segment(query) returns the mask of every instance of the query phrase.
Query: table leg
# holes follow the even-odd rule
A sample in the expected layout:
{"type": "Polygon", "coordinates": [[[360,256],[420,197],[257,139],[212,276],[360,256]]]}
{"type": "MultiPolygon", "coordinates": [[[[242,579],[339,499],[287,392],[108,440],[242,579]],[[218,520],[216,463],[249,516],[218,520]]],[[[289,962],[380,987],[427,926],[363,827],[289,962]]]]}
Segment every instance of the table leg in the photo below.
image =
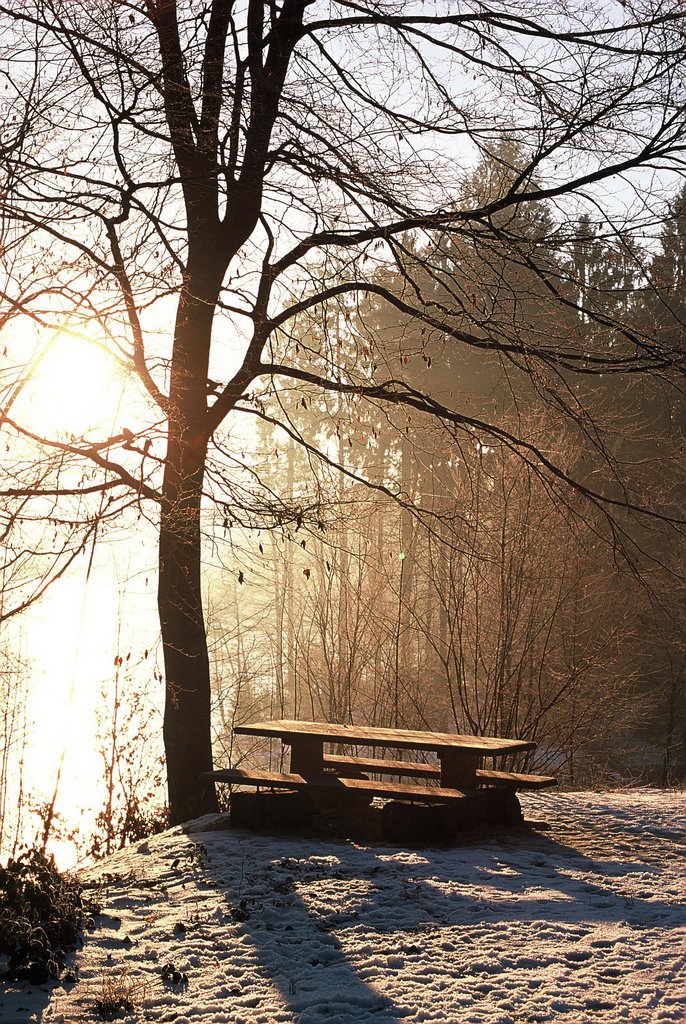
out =
{"type": "Polygon", "coordinates": [[[324,741],[308,736],[292,736],[287,739],[291,746],[290,765],[290,772],[306,776],[316,776],[324,774],[324,764],[323,760],[324,750],[324,741]]]}
{"type": "Polygon", "coordinates": [[[481,757],[478,753],[451,748],[439,752],[441,767],[441,776],[440,783],[442,787],[469,791],[477,789],[477,777],[476,772],[481,763],[481,757]]]}

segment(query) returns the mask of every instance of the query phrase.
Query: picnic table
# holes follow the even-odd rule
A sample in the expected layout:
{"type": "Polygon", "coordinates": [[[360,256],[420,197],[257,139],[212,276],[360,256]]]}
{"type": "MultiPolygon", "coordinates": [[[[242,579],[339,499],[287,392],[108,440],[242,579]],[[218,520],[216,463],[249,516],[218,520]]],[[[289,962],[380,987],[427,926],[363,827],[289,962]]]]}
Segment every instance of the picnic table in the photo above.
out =
{"type": "MultiPolygon", "coordinates": [[[[447,807],[453,812],[458,806],[473,817],[475,806],[481,814],[492,818],[522,816],[514,793],[521,789],[538,789],[558,784],[556,779],[541,775],[499,770],[484,765],[485,760],[533,751],[537,744],[528,740],[438,732],[294,720],[274,720],[250,723],[234,727],[234,734],[276,739],[290,748],[289,772],[280,772],[245,768],[221,769],[208,774],[214,781],[271,790],[288,789],[307,793],[315,800],[335,796],[347,800],[380,797],[396,802],[447,807]],[[376,756],[378,751],[390,749],[434,754],[430,762],[376,756]],[[327,746],[365,747],[373,752],[372,757],[326,752],[327,746]],[[393,781],[408,778],[411,782],[393,781]],[[371,780],[370,775],[382,776],[371,780]]],[[[394,808],[385,808],[389,817],[394,808]]]]}
{"type": "Polygon", "coordinates": [[[383,760],[327,757],[324,752],[325,743],[376,748],[408,749],[436,753],[440,766],[439,783],[444,788],[475,788],[477,784],[477,771],[482,765],[483,758],[535,750],[536,743],[528,741],[400,729],[290,720],[259,722],[235,727],[233,733],[275,738],[290,746],[290,771],[309,776],[323,775],[327,768],[335,768],[338,774],[345,776],[350,768],[364,768],[384,774],[417,774],[410,765],[399,761],[387,762],[383,760]]]}

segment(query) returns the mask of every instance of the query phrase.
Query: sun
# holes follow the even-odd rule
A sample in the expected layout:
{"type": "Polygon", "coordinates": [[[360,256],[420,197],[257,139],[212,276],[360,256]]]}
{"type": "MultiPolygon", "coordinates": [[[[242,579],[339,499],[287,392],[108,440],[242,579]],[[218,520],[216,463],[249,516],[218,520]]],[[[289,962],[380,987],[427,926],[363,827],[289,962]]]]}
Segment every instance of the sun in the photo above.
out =
{"type": "Polygon", "coordinates": [[[38,351],[31,365],[30,375],[21,395],[22,418],[31,431],[46,437],[77,438],[97,432],[111,434],[120,415],[126,378],[120,367],[103,346],[86,338],[80,337],[61,331],[53,335],[38,351]]]}

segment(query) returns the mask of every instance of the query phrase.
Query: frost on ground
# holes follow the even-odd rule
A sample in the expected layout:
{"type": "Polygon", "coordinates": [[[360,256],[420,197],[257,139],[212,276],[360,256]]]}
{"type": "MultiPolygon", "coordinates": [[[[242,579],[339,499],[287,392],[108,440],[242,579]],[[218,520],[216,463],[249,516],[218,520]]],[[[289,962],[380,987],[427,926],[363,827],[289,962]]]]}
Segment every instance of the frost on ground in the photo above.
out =
{"type": "Polygon", "coordinates": [[[83,873],[88,880],[101,880],[102,913],[73,962],[79,981],[49,988],[0,987],[0,1020],[5,1024],[40,1021],[52,1024],[97,1020],[94,1007],[104,983],[128,989],[134,1007],[118,1020],[215,1024],[392,1024],[397,1021],[478,1024],[557,1021],[649,1024],[686,1020],[685,794],[640,793],[539,795],[523,799],[527,816],[549,822],[547,831],[495,832],[456,848],[408,848],[213,830],[214,818],[199,819],[188,832],[178,828],[118,854],[83,873]]]}

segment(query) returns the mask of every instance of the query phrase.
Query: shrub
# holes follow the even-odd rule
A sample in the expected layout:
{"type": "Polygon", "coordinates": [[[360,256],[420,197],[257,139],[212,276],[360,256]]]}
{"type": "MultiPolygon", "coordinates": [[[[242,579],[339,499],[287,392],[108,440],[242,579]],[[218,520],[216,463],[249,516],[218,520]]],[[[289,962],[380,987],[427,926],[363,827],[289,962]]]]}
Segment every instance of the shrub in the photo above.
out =
{"type": "Polygon", "coordinates": [[[34,984],[46,981],[50,976],[57,977],[63,964],[65,953],[77,945],[87,916],[94,908],[83,898],[81,886],[75,879],[63,876],[58,872],[53,859],[34,849],[21,854],[17,859],[9,860],[6,867],[0,866],[0,977],[19,980],[26,979],[34,984]]]}
{"type": "Polygon", "coordinates": [[[117,975],[103,978],[100,995],[94,1000],[94,1008],[97,1015],[104,1019],[110,1019],[122,1013],[131,1013],[147,999],[147,986],[141,980],[130,978],[125,970],[117,975]]]}

